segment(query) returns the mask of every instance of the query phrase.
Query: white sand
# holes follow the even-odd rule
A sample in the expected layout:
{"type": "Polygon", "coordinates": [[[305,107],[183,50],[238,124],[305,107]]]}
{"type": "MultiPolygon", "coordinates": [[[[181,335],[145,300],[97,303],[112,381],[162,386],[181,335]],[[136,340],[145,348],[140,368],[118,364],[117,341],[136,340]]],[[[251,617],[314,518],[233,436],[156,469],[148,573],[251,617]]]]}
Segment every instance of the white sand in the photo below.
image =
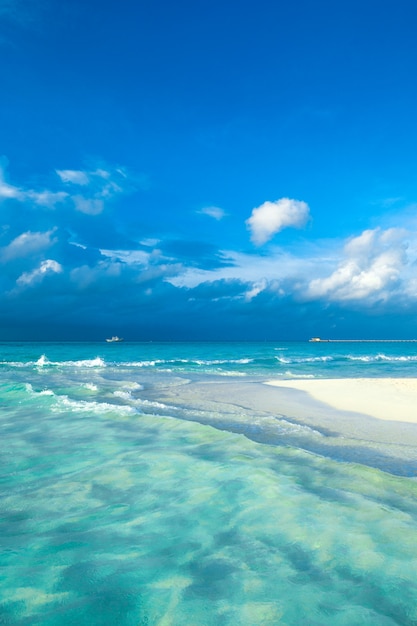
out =
{"type": "Polygon", "coordinates": [[[310,396],[339,410],[357,412],[381,419],[417,423],[417,378],[392,378],[376,379],[362,378],[360,379],[303,379],[279,381],[272,380],[265,383],[273,386],[307,392],[310,396]]]}

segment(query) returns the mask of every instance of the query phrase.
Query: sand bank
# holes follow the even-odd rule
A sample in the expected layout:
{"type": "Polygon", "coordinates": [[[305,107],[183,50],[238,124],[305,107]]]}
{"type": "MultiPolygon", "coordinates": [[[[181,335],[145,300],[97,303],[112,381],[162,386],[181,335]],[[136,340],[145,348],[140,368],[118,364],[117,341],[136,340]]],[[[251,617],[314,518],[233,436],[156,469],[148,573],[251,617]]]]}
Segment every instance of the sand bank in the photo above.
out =
{"type": "Polygon", "coordinates": [[[314,399],[343,411],[351,411],[367,415],[384,420],[388,420],[417,423],[417,378],[389,378],[377,379],[362,378],[356,379],[284,380],[286,381],[270,380],[266,384],[281,388],[302,391],[307,393],[314,399]]]}

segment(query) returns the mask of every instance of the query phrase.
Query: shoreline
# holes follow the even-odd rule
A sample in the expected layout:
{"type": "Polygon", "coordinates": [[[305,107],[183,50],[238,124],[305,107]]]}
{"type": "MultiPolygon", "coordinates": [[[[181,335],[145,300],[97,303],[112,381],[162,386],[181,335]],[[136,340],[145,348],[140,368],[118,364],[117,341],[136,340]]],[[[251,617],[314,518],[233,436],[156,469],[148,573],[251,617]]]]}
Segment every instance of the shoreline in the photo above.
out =
{"type": "Polygon", "coordinates": [[[270,386],[307,393],[313,399],[341,411],[348,411],[370,416],[380,420],[400,422],[406,422],[417,424],[417,378],[345,378],[341,379],[308,379],[286,380],[269,380],[264,383],[270,386]]]}

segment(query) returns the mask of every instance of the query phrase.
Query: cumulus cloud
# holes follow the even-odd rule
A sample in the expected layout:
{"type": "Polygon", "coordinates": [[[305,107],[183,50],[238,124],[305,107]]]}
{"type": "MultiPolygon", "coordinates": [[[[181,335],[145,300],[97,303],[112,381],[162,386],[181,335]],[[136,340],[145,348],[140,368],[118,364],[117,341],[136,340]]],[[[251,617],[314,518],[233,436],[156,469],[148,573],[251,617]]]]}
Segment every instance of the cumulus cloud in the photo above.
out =
{"type": "Polygon", "coordinates": [[[226,214],[224,210],[222,208],[215,206],[209,206],[202,209],[198,212],[198,213],[209,216],[210,217],[218,221],[219,221],[224,218],[226,214]]]}
{"type": "Polygon", "coordinates": [[[398,309],[417,301],[417,280],[414,275],[417,264],[417,233],[398,228],[382,229],[376,228],[344,241],[335,240],[323,241],[319,245],[302,243],[298,249],[293,248],[291,253],[278,247],[271,248],[267,255],[239,253],[235,251],[225,251],[221,253],[228,263],[209,269],[184,265],[178,268],[178,272],[164,279],[176,287],[192,291],[204,284],[231,284],[235,280],[246,286],[241,295],[231,294],[230,299],[242,298],[248,303],[254,301],[263,294],[268,294],[272,297],[285,297],[301,303],[314,302],[325,304],[333,303],[364,308],[375,305],[381,307],[388,305],[398,309]]]}
{"type": "Polygon", "coordinates": [[[18,278],[16,282],[19,287],[25,287],[32,286],[42,281],[46,276],[50,274],[61,273],[63,270],[61,264],[54,260],[49,259],[42,262],[39,267],[30,272],[25,272],[18,278]]]}
{"type": "Polygon", "coordinates": [[[377,298],[381,300],[388,300],[393,290],[397,288],[401,279],[405,279],[404,272],[408,263],[405,240],[406,232],[401,229],[392,228],[385,231],[378,229],[366,230],[360,236],[349,239],[344,248],[343,259],[339,262],[338,266],[329,276],[316,278],[310,281],[307,290],[307,297],[314,299],[318,298],[341,302],[362,300],[371,303],[377,298]]]}
{"type": "Polygon", "coordinates": [[[305,226],[310,216],[309,207],[305,202],[288,198],[282,198],[274,202],[267,201],[258,207],[253,209],[251,217],[246,220],[246,224],[251,233],[251,239],[255,245],[262,245],[271,239],[275,234],[288,227],[299,228],[305,226]]]}
{"type": "Polygon", "coordinates": [[[32,232],[28,231],[23,233],[15,238],[6,246],[0,250],[0,258],[3,262],[18,258],[22,258],[49,247],[56,242],[56,238],[51,238],[56,229],[52,229],[45,232],[32,232]]]}

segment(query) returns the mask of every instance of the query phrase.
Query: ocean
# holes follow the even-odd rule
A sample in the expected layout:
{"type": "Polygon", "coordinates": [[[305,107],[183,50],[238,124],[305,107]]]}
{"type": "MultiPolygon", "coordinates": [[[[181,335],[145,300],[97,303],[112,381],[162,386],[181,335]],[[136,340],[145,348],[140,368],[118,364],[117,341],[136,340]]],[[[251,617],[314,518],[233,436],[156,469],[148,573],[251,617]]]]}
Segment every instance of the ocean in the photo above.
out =
{"type": "Polygon", "coordinates": [[[263,384],[271,379],[318,378],[417,377],[417,343],[397,342],[335,343],[102,343],[0,343],[1,396],[0,624],[10,626],[368,626],[417,626],[417,424],[393,424],[336,411],[297,395],[303,414],[294,409],[289,392],[263,384]]]}

